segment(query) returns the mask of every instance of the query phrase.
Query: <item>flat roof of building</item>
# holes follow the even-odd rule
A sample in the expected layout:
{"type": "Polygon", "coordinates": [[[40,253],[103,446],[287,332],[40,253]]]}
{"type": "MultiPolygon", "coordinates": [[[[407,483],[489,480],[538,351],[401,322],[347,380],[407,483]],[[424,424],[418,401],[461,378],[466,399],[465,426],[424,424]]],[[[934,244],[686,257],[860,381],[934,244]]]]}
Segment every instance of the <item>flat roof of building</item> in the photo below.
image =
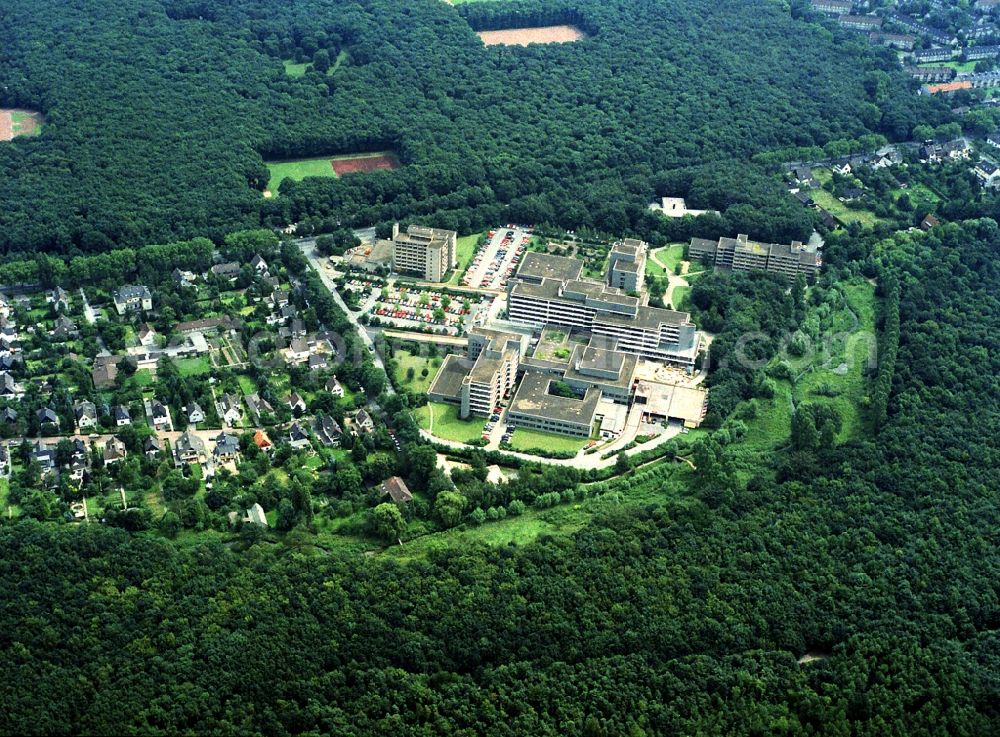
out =
{"type": "Polygon", "coordinates": [[[466,357],[455,354],[451,354],[446,357],[432,383],[427,393],[445,397],[459,398],[464,380],[469,375],[471,368],[466,357]]]}
{"type": "Polygon", "coordinates": [[[503,359],[489,356],[486,352],[482,352],[478,357],[469,374],[469,379],[474,382],[479,383],[491,383],[503,364],[503,359]]]}
{"type": "Polygon", "coordinates": [[[644,307],[639,309],[635,317],[610,313],[605,313],[595,316],[595,322],[601,322],[626,325],[633,325],[646,329],[657,329],[661,324],[678,325],[686,325],[691,323],[690,314],[686,312],[681,312],[652,307],[644,307]]]}
{"type": "Polygon", "coordinates": [[[624,389],[630,388],[639,359],[636,354],[607,350],[592,346],[578,346],[574,351],[564,375],[567,380],[606,385],[624,389]],[[615,372],[616,378],[598,376],[588,372],[600,371],[615,372]]]}
{"type": "Polygon", "coordinates": [[[538,279],[544,279],[571,280],[578,279],[582,273],[583,263],[575,258],[550,255],[536,252],[527,252],[517,272],[517,276],[538,279]]]}
{"type": "Polygon", "coordinates": [[[707,396],[707,391],[699,387],[689,387],[642,380],[637,383],[636,396],[647,398],[643,411],[653,415],[682,420],[686,423],[700,424],[704,414],[704,406],[707,396]]]}
{"type": "Polygon", "coordinates": [[[583,399],[574,399],[548,394],[548,387],[553,378],[542,374],[526,373],[510,405],[510,412],[534,417],[584,425],[591,424],[598,404],[603,393],[597,388],[588,389],[583,399]]]}

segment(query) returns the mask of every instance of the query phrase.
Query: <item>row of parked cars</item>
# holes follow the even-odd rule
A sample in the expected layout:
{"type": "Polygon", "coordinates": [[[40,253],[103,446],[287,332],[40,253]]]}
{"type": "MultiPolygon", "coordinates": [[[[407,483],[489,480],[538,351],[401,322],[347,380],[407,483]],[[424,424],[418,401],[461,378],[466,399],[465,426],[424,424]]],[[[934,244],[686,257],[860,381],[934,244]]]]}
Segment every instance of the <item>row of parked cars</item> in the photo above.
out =
{"type": "MultiPolygon", "coordinates": [[[[505,234],[484,275],[478,279],[478,283],[471,285],[471,274],[477,271],[490,246],[486,245],[474,258],[465,276],[462,281],[463,285],[481,288],[505,287],[509,278],[513,275],[519,262],[526,250],[530,235],[526,233],[522,235],[519,242],[515,243],[516,234],[515,230],[508,230],[505,234]],[[508,255],[512,249],[513,254],[508,261],[508,255]]],[[[490,244],[495,236],[495,231],[489,231],[488,238],[490,244]]]]}

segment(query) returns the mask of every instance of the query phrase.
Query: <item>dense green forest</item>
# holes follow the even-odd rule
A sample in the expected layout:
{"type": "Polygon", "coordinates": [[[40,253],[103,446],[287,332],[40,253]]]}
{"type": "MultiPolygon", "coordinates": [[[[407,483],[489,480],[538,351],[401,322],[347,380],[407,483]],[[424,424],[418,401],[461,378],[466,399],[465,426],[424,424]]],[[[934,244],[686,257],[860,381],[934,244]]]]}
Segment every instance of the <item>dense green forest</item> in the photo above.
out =
{"type": "MultiPolygon", "coordinates": [[[[131,536],[122,530],[49,526],[27,521],[0,528],[0,696],[2,733],[396,734],[595,735],[713,734],[990,735],[1000,729],[1000,557],[996,543],[1000,351],[1000,228],[987,218],[946,225],[927,233],[837,235],[828,246],[831,273],[877,276],[888,306],[898,299],[898,339],[882,425],[877,435],[839,445],[815,442],[816,425],[793,427],[792,444],[765,454],[712,438],[696,445],[697,474],[678,476],[669,464],[618,483],[623,497],[651,491],[657,502],[614,506],[572,537],[543,537],[528,546],[455,548],[403,561],[320,552],[294,533],[279,545],[249,538],[235,548],[213,543],[178,546],[154,536],[131,536]]],[[[884,306],[883,327],[895,319],[884,306]]]]}
{"type": "Polygon", "coordinates": [[[748,160],[759,152],[853,140],[875,133],[905,139],[917,123],[937,124],[948,116],[944,103],[914,96],[893,57],[855,37],[794,19],[779,2],[746,2],[603,0],[473,3],[457,9],[437,0],[303,0],[289,4],[261,0],[139,0],[123,3],[106,0],[11,0],[0,7],[0,105],[36,108],[47,116],[42,136],[0,144],[0,247],[5,253],[43,249],[69,253],[224,234],[243,227],[304,221],[307,228],[333,229],[338,221],[364,225],[416,217],[463,231],[509,220],[595,227],[616,234],[632,229],[653,236],[668,225],[644,209],[656,194],[687,194],[694,205],[724,210],[724,218],[705,227],[770,239],[800,237],[810,229],[810,216],[748,160]],[[271,200],[262,197],[268,176],[263,160],[393,148],[405,165],[399,171],[290,182],[271,200]],[[523,48],[482,46],[472,28],[574,21],[591,35],[579,43],[523,48]],[[286,76],[282,61],[311,63],[302,76],[286,76]]]}

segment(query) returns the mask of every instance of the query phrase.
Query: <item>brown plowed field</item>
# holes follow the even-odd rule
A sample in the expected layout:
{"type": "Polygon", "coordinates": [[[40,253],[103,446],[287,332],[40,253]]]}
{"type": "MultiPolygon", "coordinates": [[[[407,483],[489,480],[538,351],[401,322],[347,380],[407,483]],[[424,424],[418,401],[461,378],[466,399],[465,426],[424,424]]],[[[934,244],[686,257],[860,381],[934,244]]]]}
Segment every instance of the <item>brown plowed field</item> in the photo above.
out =
{"type": "Polygon", "coordinates": [[[362,155],[350,158],[339,158],[331,161],[332,168],[338,177],[351,173],[368,172],[379,170],[391,170],[399,168],[400,164],[397,158],[390,154],[379,154],[377,155],[362,155]]]}
{"type": "Polygon", "coordinates": [[[541,27],[482,31],[477,34],[483,41],[486,46],[497,45],[514,45],[525,46],[532,43],[562,43],[578,41],[586,37],[582,31],[574,26],[568,25],[558,25],[541,27]]]}

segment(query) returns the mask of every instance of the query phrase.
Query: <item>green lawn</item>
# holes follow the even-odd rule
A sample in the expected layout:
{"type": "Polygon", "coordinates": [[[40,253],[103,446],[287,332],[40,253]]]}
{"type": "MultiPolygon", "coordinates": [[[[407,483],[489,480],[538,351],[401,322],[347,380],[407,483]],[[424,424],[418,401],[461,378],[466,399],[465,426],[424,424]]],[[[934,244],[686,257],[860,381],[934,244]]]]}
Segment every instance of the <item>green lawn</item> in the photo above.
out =
{"type": "Polygon", "coordinates": [[[40,134],[42,129],[42,117],[40,113],[27,112],[23,111],[14,111],[11,113],[13,136],[36,136],[40,134]]]}
{"type": "Polygon", "coordinates": [[[243,375],[238,375],[237,380],[241,389],[245,395],[254,394],[258,391],[256,384],[250,377],[243,375]]]}
{"type": "Polygon", "coordinates": [[[442,403],[431,402],[426,405],[415,410],[414,414],[420,427],[431,432],[436,436],[446,440],[464,443],[475,440],[480,439],[485,422],[482,418],[475,418],[468,420],[463,420],[458,417],[459,407],[442,403]],[[431,423],[431,416],[433,412],[433,427],[431,423]]]}
{"type": "Polygon", "coordinates": [[[948,67],[953,69],[957,72],[970,72],[974,71],[977,61],[971,61],[964,62],[958,61],[947,61],[945,62],[930,62],[917,65],[921,68],[948,67]]]}
{"type": "Polygon", "coordinates": [[[898,189],[892,190],[892,197],[895,201],[901,194],[907,194],[911,202],[915,209],[933,209],[940,201],[940,196],[924,184],[920,183],[915,183],[906,189],[898,189]]]}
{"type": "Polygon", "coordinates": [[[176,360],[175,364],[178,370],[179,374],[183,377],[197,376],[209,373],[212,369],[211,360],[206,356],[202,356],[195,358],[186,358],[176,360]]]}
{"type": "Polygon", "coordinates": [[[689,294],[692,288],[688,286],[679,286],[674,288],[672,295],[672,307],[676,310],[682,309],[689,294]]]}
{"type": "Polygon", "coordinates": [[[458,285],[462,276],[468,267],[476,251],[482,233],[476,233],[465,236],[458,237],[456,247],[456,256],[457,264],[448,283],[454,285],[458,285]]]}
{"type": "Polygon", "coordinates": [[[270,172],[270,177],[268,185],[268,189],[274,192],[285,178],[289,178],[296,182],[308,177],[325,177],[336,178],[331,162],[331,157],[319,158],[265,162],[270,172]]]}
{"type": "Polygon", "coordinates": [[[442,359],[416,355],[406,350],[396,350],[393,357],[397,364],[395,377],[399,385],[414,392],[422,393],[428,391],[440,365],[442,359]],[[411,381],[406,379],[407,369],[412,367],[415,375],[411,381]],[[429,371],[426,377],[421,377],[421,370],[426,367],[429,371]]]}
{"type": "Polygon", "coordinates": [[[866,210],[852,208],[841,202],[831,193],[819,188],[811,190],[809,193],[815,203],[829,212],[836,218],[846,224],[857,222],[866,227],[874,226],[879,220],[874,214],[866,210]]]}
{"type": "Polygon", "coordinates": [[[666,269],[673,273],[679,263],[683,260],[684,250],[684,244],[672,244],[652,251],[646,261],[646,274],[653,276],[660,277],[664,276],[666,270],[654,261],[653,254],[666,265],[666,269]]]}
{"type": "Polygon", "coordinates": [[[141,389],[152,385],[154,382],[154,378],[151,369],[138,369],[133,376],[133,379],[141,389]]]}
{"type": "Polygon", "coordinates": [[[297,63],[291,60],[284,60],[283,63],[286,75],[295,78],[303,76],[311,65],[309,62],[297,63]]]}
{"type": "Polygon", "coordinates": [[[518,428],[512,435],[510,443],[515,450],[526,451],[537,448],[557,452],[577,452],[589,442],[589,438],[574,437],[522,428],[518,428]]]}

